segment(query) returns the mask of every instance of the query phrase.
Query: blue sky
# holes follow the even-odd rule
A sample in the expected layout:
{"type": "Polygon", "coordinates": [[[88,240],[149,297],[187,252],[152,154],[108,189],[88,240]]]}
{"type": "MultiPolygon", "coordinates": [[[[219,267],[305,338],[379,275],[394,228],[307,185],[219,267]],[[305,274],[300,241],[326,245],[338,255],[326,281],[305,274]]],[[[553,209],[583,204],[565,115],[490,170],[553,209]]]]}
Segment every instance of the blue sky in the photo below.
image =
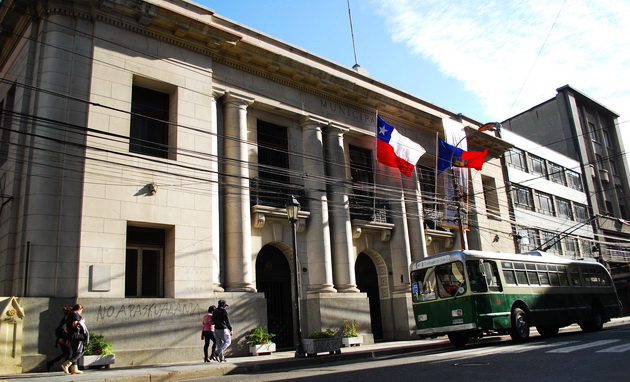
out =
{"type": "MultiPolygon", "coordinates": [[[[449,0],[350,0],[358,62],[373,77],[456,113],[462,113],[481,122],[501,121],[554,97],[557,88],[569,84],[620,115],[619,121],[626,147],[630,147],[630,78],[630,0],[487,0],[483,1],[449,0]]],[[[355,65],[346,0],[203,0],[197,2],[230,19],[348,67],[355,65]]]]}

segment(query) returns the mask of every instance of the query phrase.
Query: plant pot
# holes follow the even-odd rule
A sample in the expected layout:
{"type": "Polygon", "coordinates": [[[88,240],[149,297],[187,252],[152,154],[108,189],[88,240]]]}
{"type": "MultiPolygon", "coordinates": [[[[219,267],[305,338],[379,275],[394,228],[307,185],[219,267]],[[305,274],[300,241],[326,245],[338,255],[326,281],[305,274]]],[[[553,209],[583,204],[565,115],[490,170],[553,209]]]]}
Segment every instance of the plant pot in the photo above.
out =
{"type": "Polygon", "coordinates": [[[359,346],[363,343],[363,339],[362,335],[357,337],[343,337],[342,340],[343,347],[359,346]]]}
{"type": "Polygon", "coordinates": [[[340,354],[341,352],[340,348],[342,343],[341,338],[322,338],[318,339],[303,339],[303,346],[305,354],[312,356],[317,355],[317,353],[325,352],[329,352],[329,354],[340,354]]]}
{"type": "Polygon", "coordinates": [[[271,343],[269,344],[263,344],[249,345],[249,350],[250,354],[255,355],[265,354],[269,354],[276,351],[276,345],[275,343],[271,343]]]}
{"type": "Polygon", "coordinates": [[[78,359],[78,365],[80,368],[97,367],[102,367],[109,368],[111,364],[115,364],[115,355],[84,355],[78,359]]]}

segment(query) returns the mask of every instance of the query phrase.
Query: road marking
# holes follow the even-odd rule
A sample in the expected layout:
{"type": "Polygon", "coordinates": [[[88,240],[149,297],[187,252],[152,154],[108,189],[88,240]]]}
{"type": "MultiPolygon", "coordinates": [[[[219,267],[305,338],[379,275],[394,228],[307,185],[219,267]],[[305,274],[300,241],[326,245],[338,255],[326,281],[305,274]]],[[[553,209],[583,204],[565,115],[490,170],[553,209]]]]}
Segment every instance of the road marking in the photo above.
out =
{"type": "Polygon", "coordinates": [[[596,352],[600,353],[617,353],[624,352],[630,350],[630,344],[621,344],[623,345],[619,345],[605,349],[603,349],[596,352]]]}
{"type": "Polygon", "coordinates": [[[564,346],[570,344],[578,342],[579,341],[564,341],[566,342],[546,343],[536,343],[524,344],[515,346],[511,346],[509,350],[512,353],[521,353],[534,350],[537,350],[550,347],[564,346]]]}
{"type": "Polygon", "coordinates": [[[600,346],[615,342],[620,341],[619,339],[613,339],[611,340],[605,340],[597,341],[580,345],[571,346],[558,349],[547,351],[547,353],[568,353],[579,350],[592,347],[600,346]]]}

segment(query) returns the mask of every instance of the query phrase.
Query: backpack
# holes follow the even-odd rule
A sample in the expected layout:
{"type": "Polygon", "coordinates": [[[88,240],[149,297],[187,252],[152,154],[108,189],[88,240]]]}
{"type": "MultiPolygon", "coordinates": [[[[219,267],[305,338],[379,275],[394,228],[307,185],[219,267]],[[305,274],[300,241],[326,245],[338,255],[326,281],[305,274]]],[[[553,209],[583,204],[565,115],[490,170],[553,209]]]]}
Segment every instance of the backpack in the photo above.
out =
{"type": "Polygon", "coordinates": [[[55,336],[57,340],[62,339],[67,339],[68,332],[66,327],[66,323],[65,320],[62,320],[59,325],[55,328],[55,336]]]}

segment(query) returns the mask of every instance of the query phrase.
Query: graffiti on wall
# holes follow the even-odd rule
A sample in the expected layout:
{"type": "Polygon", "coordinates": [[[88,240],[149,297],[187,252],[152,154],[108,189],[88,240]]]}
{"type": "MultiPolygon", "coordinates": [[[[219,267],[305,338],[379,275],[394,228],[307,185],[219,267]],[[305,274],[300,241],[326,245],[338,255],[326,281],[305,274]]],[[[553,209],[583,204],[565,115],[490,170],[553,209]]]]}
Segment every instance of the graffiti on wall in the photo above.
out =
{"type": "Polygon", "coordinates": [[[145,319],[158,318],[170,316],[186,316],[199,315],[205,312],[198,303],[194,303],[166,302],[167,303],[134,304],[106,305],[98,305],[96,321],[111,319],[141,319],[145,319]]]}

